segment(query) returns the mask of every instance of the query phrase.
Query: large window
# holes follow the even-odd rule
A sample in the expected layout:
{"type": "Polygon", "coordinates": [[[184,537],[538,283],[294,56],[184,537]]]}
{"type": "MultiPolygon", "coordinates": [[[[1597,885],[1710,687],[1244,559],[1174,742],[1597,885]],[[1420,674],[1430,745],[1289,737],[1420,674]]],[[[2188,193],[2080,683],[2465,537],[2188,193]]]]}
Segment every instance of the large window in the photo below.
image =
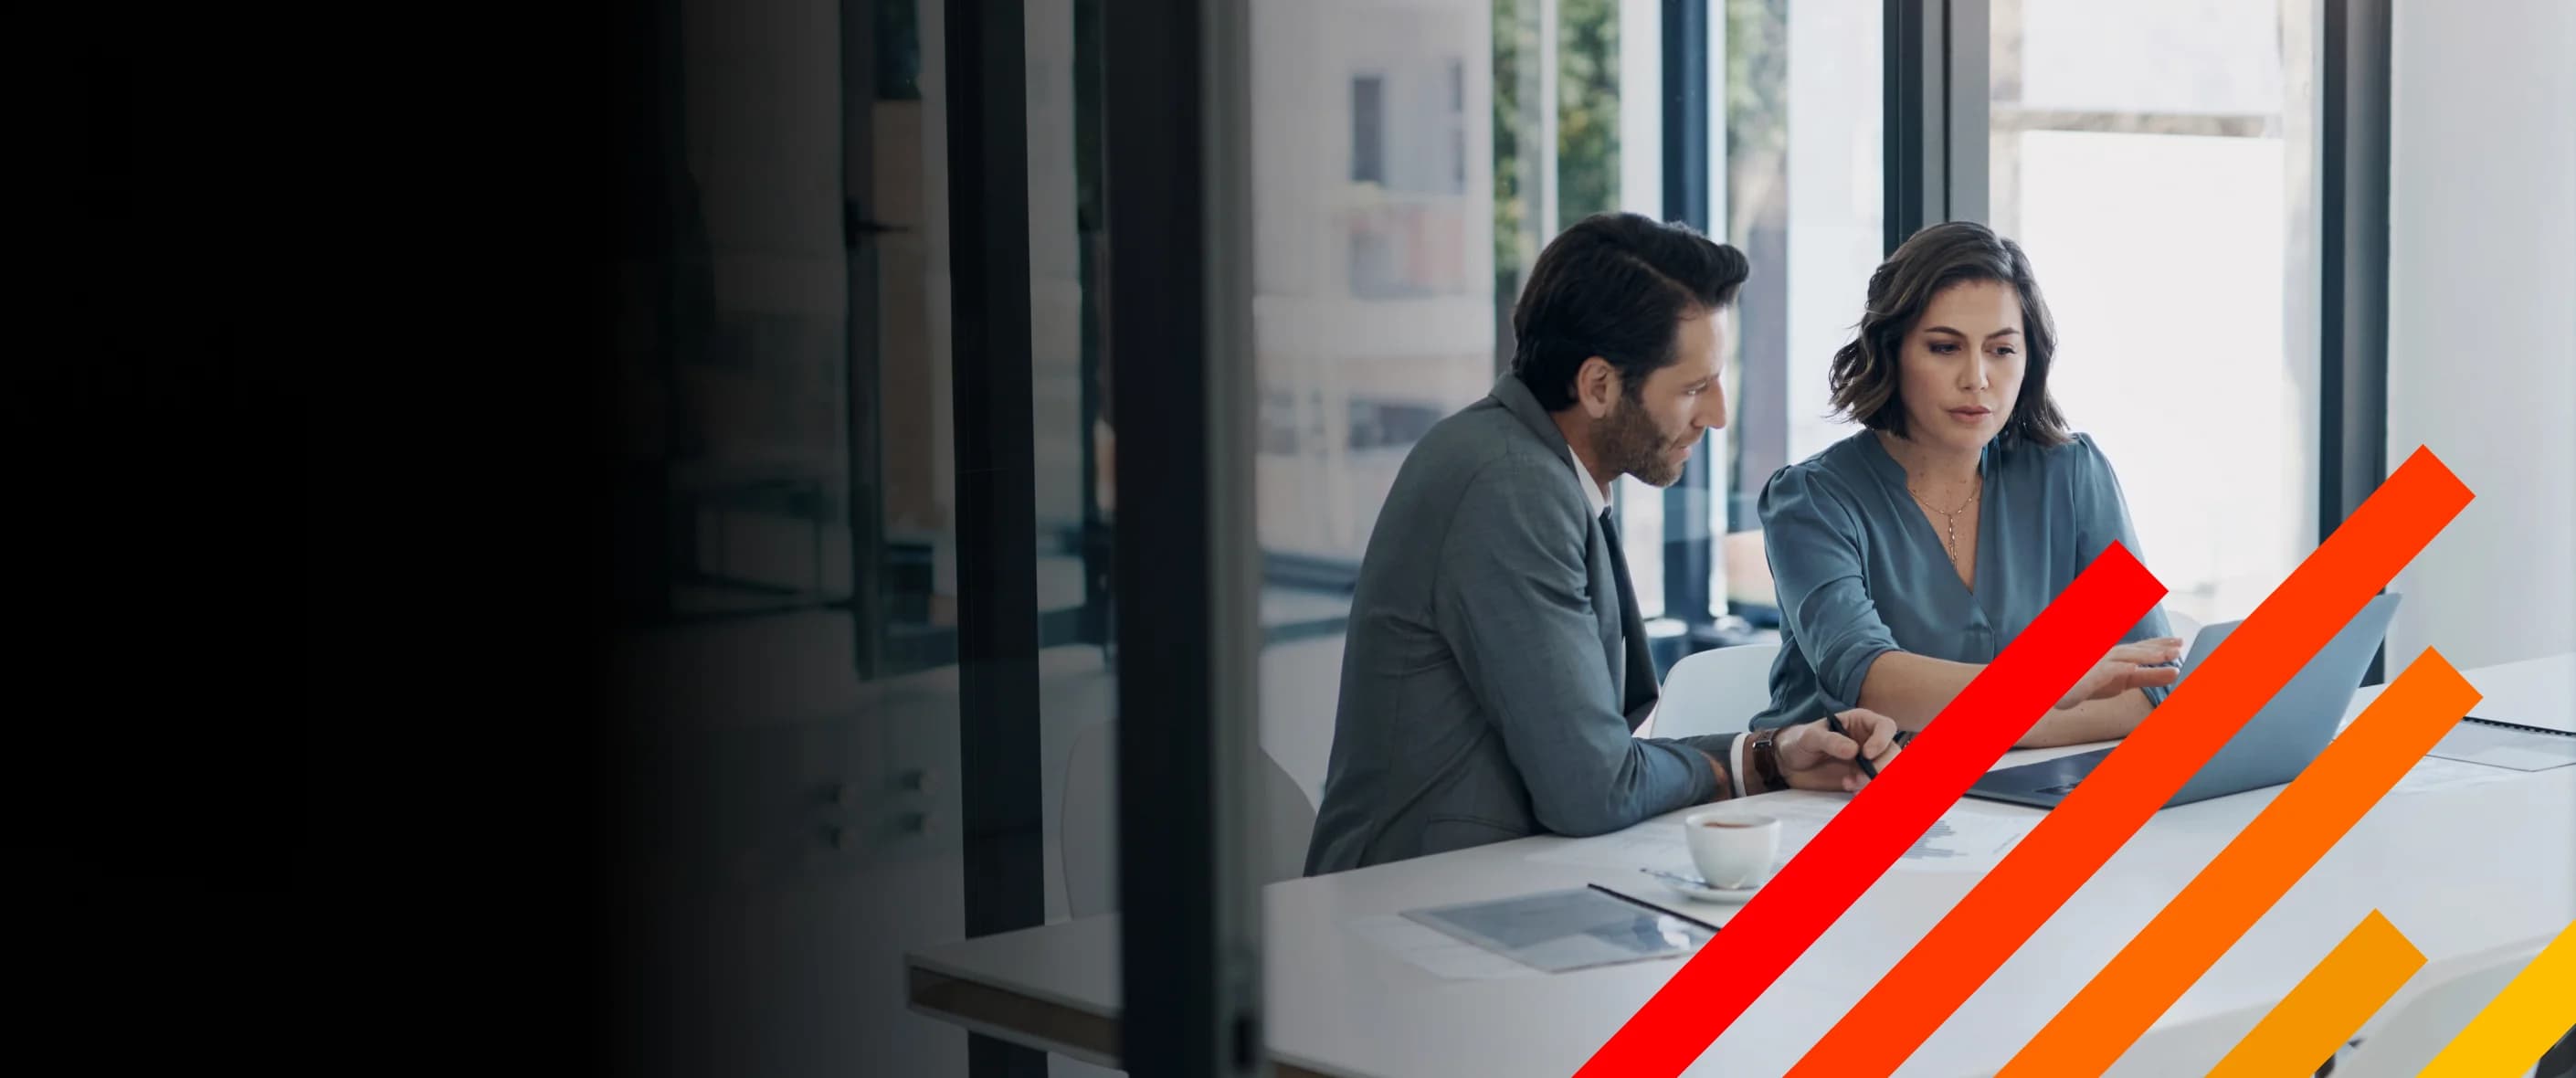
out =
{"type": "Polygon", "coordinates": [[[1880,5],[1874,0],[1728,0],[1710,5],[1704,39],[1667,42],[1663,6],[1650,0],[1565,0],[1553,5],[1497,0],[1497,203],[1497,311],[1506,317],[1528,263],[1557,228],[1588,213],[1620,208],[1667,219],[1687,195],[1669,188],[1664,152],[1693,112],[1666,109],[1666,61],[1694,51],[1709,84],[1682,92],[1708,95],[1705,175],[1708,231],[1746,251],[1755,270],[1742,295],[1727,361],[1731,422],[1677,495],[1623,479],[1617,489],[1622,537],[1643,612],[1691,634],[1692,648],[1741,639],[1742,621],[1713,634],[1716,619],[1745,618],[1756,632],[1773,622],[1768,574],[1751,500],[1769,474],[1840,436],[1823,412],[1825,367],[1838,335],[1857,316],[1862,285],[1880,253],[1880,5]],[[1688,562],[1667,565],[1667,553],[1697,543],[1714,543],[1705,570],[1688,562]],[[1706,610],[1671,608],[1667,596],[1703,594],[1706,610]],[[1551,92],[1557,108],[1547,116],[1522,100],[1551,92]],[[1553,33],[1541,34],[1541,8],[1553,8],[1553,33]]]}
{"type": "Polygon", "coordinates": [[[1252,0],[1251,80],[1253,347],[1259,397],[1254,518],[1268,573],[1260,604],[1266,642],[1259,665],[1261,742],[1268,757],[1312,799],[1321,793],[1332,736],[1350,588],[1399,467],[1433,423],[1485,396],[1495,379],[1494,0],[1252,0]]]}
{"type": "Polygon", "coordinates": [[[1831,356],[1860,317],[1868,275],[1882,257],[1882,5],[1875,0],[1725,0],[1723,190],[1725,238],[1746,253],[1754,271],[1739,297],[1730,393],[1733,409],[1711,525],[1721,536],[1712,613],[1742,615],[1761,628],[1777,623],[1756,503],[1763,485],[1776,470],[1812,455],[1851,431],[1829,417],[1826,383],[1831,356]]]}
{"type": "MultiPolygon", "coordinates": [[[[1769,476],[1853,432],[1830,415],[1825,372],[1859,318],[1867,276],[1884,254],[1888,177],[1925,164],[1886,156],[1887,33],[1879,0],[1715,0],[1697,25],[1705,40],[1667,41],[1677,15],[1657,0],[1255,0],[1253,254],[1259,405],[1259,535],[1272,566],[1264,618],[1295,639],[1330,633],[1397,468],[1432,423],[1483,394],[1510,359],[1509,312],[1536,253],[1570,221],[1606,209],[1672,217],[1693,198],[1669,183],[1705,184],[1705,225],[1753,260],[1729,345],[1730,425],[1678,492],[1619,484],[1620,523],[1639,596],[1649,617],[1690,628],[1691,649],[1757,637],[1777,619],[1755,501],[1769,476]],[[1705,86],[1674,88],[1665,68],[1677,59],[1707,73],[1705,86]],[[1695,176],[1663,159],[1677,145],[1710,157],[1695,176]],[[1674,108],[1675,95],[1705,95],[1706,108],[1674,108]],[[1675,125],[1706,120],[1696,142],[1675,125]],[[1697,542],[1710,557],[1671,560],[1697,542]]],[[[2148,561],[2174,588],[2174,608],[2204,619],[2241,611],[2275,583],[2313,539],[2305,510],[2316,464],[2312,2],[2099,5],[2070,0],[1992,0],[1950,5],[1960,24],[1991,26],[1984,55],[1957,43],[1936,74],[1991,84],[1990,139],[1960,146],[1991,157],[1988,168],[1949,178],[1963,215],[1985,218],[2032,250],[2061,322],[2060,399],[2119,463],[2148,561]],[[2264,473],[2213,484],[2224,458],[2274,461],[2264,473]]],[[[1075,396],[1071,317],[1040,319],[1041,398],[1075,396]]],[[[1075,296],[1069,254],[1039,245],[1039,300],[1075,296]]],[[[1041,526],[1074,533],[1074,483],[1048,480],[1041,526]]],[[[1080,606],[1069,540],[1045,591],[1080,606]]]]}
{"type": "MultiPolygon", "coordinates": [[[[1288,581],[1317,583],[1326,594],[1355,569],[1397,467],[1431,421],[1476,400],[1490,387],[1493,321],[1487,291],[1491,194],[1482,123],[1471,124],[1490,91],[1480,62],[1490,46],[1488,0],[1397,3],[1380,0],[1257,0],[1252,6],[1255,36],[1253,166],[1256,359],[1263,401],[1257,493],[1261,542],[1288,581]]],[[[1285,595],[1272,607],[1300,606],[1285,595]]]]}
{"type": "Polygon", "coordinates": [[[1352,143],[1350,179],[1352,183],[1383,184],[1385,180],[1383,127],[1384,123],[1383,77],[1375,75],[1354,77],[1351,86],[1352,107],[1351,120],[1352,143]]]}
{"type": "MultiPolygon", "coordinates": [[[[1623,481],[1617,492],[1625,550],[1647,616],[1690,630],[1690,649],[1758,637],[1777,620],[1755,501],[1768,477],[1853,432],[1830,414],[1826,370],[1860,318],[1867,277],[1886,252],[1884,196],[1892,163],[1885,153],[1886,6],[1876,0],[1712,0],[1703,41],[1666,41],[1668,12],[1655,0],[1337,0],[1321,5],[1255,4],[1256,20],[1301,46],[1261,51],[1300,59],[1254,72],[1260,100],[1309,99],[1315,108],[1268,110],[1254,134],[1262,416],[1261,533],[1281,580],[1346,587],[1396,469],[1427,424],[1481,395],[1510,360],[1509,313],[1536,253],[1571,220],[1612,208],[1673,217],[1672,124],[1706,117],[1706,226],[1752,259],[1727,357],[1732,422],[1678,495],[1623,481]],[[1672,109],[1664,67],[1676,58],[1705,65],[1707,110],[1672,109]],[[1706,561],[1669,559],[1693,543],[1712,544],[1706,561]]],[[[2172,609],[2205,620],[2248,610],[2315,541],[2317,348],[2314,0],[2103,5],[2073,0],[1989,0],[1987,55],[1954,48],[1948,74],[1991,84],[1984,168],[1953,176],[1955,204],[2025,244],[2048,290],[2064,342],[2054,386],[2077,426],[2100,441],[2119,468],[2148,563],[2173,588],[2172,609]],[[2258,475],[2223,462],[2264,460],[2258,475]]]]}
{"type": "Polygon", "coordinates": [[[2026,246],[2057,319],[2061,347],[2051,383],[2075,426],[2094,435],[2119,471],[2145,562],[2171,590],[2170,607],[2202,621],[2243,615],[2284,578],[2314,541],[2317,350],[2314,0],[2175,0],[2152,4],[2104,4],[2081,0],[1992,0],[1991,223],[2026,246]]]}

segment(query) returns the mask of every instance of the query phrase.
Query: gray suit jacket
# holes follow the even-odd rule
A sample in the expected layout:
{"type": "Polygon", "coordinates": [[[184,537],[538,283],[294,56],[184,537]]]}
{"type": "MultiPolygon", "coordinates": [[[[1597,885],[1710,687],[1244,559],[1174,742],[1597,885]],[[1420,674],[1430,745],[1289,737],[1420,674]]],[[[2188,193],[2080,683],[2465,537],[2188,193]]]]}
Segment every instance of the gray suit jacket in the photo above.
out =
{"type": "Polygon", "coordinates": [[[1517,377],[1506,375],[1487,398],[1441,421],[1408,453],[1374,528],[1353,599],[1333,747],[1305,870],[1313,875],[1548,832],[1580,836],[1613,831],[1677,808],[1725,796],[1707,757],[1725,761],[1733,734],[1687,739],[1637,739],[1631,733],[1651,712],[1658,696],[1642,624],[1621,614],[1624,579],[1553,421],[1517,377]]]}

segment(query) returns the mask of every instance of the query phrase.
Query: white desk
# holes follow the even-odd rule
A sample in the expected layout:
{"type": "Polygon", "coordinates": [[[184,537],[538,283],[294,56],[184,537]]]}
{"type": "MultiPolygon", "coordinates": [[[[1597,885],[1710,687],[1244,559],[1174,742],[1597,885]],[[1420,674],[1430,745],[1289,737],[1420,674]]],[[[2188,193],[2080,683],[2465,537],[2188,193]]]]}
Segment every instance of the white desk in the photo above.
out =
{"type": "MultiPolygon", "coordinates": [[[[1350,921],[1426,906],[1601,882],[1644,896],[1637,873],[1535,862],[1531,856],[1581,841],[1548,835],[1270,886],[1264,891],[1268,1043],[1283,1072],[1346,1076],[1569,1076],[1680,967],[1679,959],[1485,981],[1448,980],[1424,972],[1346,930],[1350,921]]],[[[2576,766],[2475,786],[2390,796],[2382,801],[2156,1023],[2153,1061],[2134,1050],[2112,1074],[2202,1073],[2371,909],[2378,908],[2433,962],[2544,941],[2576,918],[2576,766]]],[[[1906,1075],[1983,1075],[1998,1069],[2271,799],[2277,787],[2162,811],[2126,845],[1898,1071],[1906,1075]]],[[[1015,1042],[1114,1066],[1119,1004],[1118,919],[1109,915],[933,947],[909,955],[913,1010],[1015,1042]]],[[[1703,1057],[1691,1073],[1737,1077],[1782,1074],[1977,881],[1978,873],[1896,869],[1882,877],[1703,1057]]],[[[2576,710],[2576,654],[2463,672],[2486,696],[2477,713],[2565,716],[2576,710]]],[[[1673,907],[1720,922],[1740,907],[1673,902],[1673,907]]],[[[2082,749],[2009,753],[1999,767],[2082,749]]],[[[1638,826],[1677,828],[1679,812],[1638,826]]]]}

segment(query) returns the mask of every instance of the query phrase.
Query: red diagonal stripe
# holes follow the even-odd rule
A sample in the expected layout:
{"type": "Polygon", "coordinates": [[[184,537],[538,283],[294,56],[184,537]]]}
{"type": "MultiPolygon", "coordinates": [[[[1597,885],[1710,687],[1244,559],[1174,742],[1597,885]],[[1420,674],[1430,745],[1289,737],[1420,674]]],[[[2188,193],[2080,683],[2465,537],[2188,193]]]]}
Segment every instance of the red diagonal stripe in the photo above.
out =
{"type": "Polygon", "coordinates": [[[1790,1073],[1791,1078],[1840,1078],[1891,1073],[1981,985],[2401,569],[2470,502],[2471,494],[2435,457],[2420,448],[2167,699],[1835,1025],[1790,1073]]]}
{"type": "Polygon", "coordinates": [[[1869,784],[1613,1037],[1579,1072],[1584,1076],[1671,1076],[1686,1068],[1763,992],[2092,666],[2162,598],[2165,589],[2122,547],[2114,543],[1936,717],[1876,782],[1869,784]]]}

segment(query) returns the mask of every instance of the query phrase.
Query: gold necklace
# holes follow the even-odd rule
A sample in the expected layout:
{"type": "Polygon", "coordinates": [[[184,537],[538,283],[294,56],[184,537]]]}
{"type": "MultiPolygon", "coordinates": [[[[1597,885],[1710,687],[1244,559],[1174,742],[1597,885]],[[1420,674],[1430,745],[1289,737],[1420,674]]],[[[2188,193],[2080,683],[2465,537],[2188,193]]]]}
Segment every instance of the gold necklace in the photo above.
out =
{"type": "Polygon", "coordinates": [[[1907,488],[1910,495],[1928,510],[1942,515],[1946,522],[1945,550],[1956,569],[1959,563],[1956,521],[1957,515],[1976,502],[1982,494],[1982,475],[1967,499],[1952,509],[1944,510],[1926,500],[1914,487],[1910,479],[1907,488]]]}

